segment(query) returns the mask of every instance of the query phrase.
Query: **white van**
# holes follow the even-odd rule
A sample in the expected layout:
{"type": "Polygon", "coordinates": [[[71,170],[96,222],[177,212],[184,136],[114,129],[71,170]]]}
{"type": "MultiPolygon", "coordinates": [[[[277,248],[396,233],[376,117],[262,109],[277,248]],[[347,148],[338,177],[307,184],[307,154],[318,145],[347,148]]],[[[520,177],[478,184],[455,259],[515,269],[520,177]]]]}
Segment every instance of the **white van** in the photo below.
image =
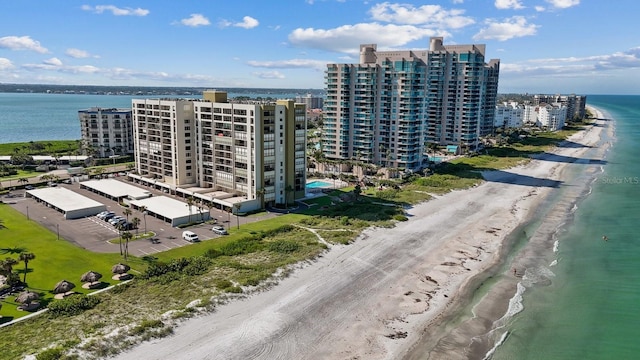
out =
{"type": "Polygon", "coordinates": [[[199,239],[198,235],[190,231],[183,231],[182,236],[184,240],[191,242],[198,242],[199,240],[199,239]]]}

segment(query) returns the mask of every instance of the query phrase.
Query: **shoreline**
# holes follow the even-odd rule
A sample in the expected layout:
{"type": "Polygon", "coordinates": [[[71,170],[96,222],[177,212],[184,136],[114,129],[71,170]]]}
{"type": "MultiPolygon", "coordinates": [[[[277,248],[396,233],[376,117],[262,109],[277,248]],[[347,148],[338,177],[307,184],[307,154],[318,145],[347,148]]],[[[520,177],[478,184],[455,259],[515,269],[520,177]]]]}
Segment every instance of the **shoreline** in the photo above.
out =
{"type": "MultiPolygon", "coordinates": [[[[555,147],[549,154],[512,169],[486,173],[486,182],[474,188],[452,192],[415,206],[407,211],[410,220],[391,229],[367,229],[354,243],[347,246],[335,246],[315,261],[296,270],[269,290],[217,307],[215,312],[181,322],[170,337],[140,344],[116,357],[120,359],[169,357],[177,359],[202,358],[332,358],[392,359],[415,356],[425,336],[430,333],[438,344],[450,330],[448,324],[483,279],[491,275],[510,276],[499,272],[508,259],[503,259],[510,235],[528,221],[553,188],[562,185],[562,171],[568,164],[553,158],[559,156],[579,157],[586,147],[555,147]]],[[[600,139],[602,127],[590,126],[574,135],[568,140],[588,145],[600,139]]],[[[434,353],[435,358],[468,358],[468,354],[453,341],[451,348],[439,343],[443,352],[434,353]]],[[[499,299],[493,299],[494,306],[476,309],[485,312],[486,318],[498,318],[507,310],[499,299]]],[[[459,333],[453,337],[463,342],[465,334],[459,333]]]]}

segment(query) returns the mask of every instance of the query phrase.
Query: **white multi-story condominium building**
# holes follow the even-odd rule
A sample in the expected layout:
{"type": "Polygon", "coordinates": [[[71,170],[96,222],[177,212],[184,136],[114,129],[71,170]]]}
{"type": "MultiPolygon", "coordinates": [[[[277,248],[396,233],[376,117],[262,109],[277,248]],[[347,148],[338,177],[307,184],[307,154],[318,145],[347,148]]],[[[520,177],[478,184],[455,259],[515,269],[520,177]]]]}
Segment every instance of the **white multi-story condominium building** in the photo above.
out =
{"type": "Polygon", "coordinates": [[[548,104],[542,103],[538,105],[538,117],[537,117],[539,126],[547,128],[547,130],[554,131],[562,129],[564,127],[567,116],[567,107],[557,103],[555,104],[548,104]]]}
{"type": "Polygon", "coordinates": [[[94,107],[87,109],[77,111],[81,127],[81,135],[83,144],[91,149],[86,155],[91,155],[100,157],[104,157],[116,155],[124,155],[133,153],[133,133],[131,109],[117,108],[105,108],[94,107]]]}
{"type": "Polygon", "coordinates": [[[582,96],[573,94],[569,95],[550,95],[538,94],[534,95],[534,99],[533,103],[536,105],[544,103],[548,104],[552,104],[559,103],[567,108],[567,120],[579,119],[583,119],[586,114],[586,96],[582,96]]]}
{"type": "Polygon", "coordinates": [[[132,101],[133,110],[136,164],[138,175],[157,185],[179,192],[187,189],[204,200],[212,199],[215,203],[227,208],[233,204],[224,200],[232,197],[241,199],[242,212],[260,208],[265,204],[278,205],[291,204],[305,195],[306,173],[306,121],[304,104],[297,104],[292,100],[279,100],[274,103],[228,101],[226,92],[214,91],[205,91],[202,99],[141,99],[132,101]]]}
{"type": "Polygon", "coordinates": [[[324,108],[324,126],[322,138],[322,149],[326,158],[340,160],[352,159],[386,166],[413,170],[421,168],[426,161],[426,144],[459,145],[472,149],[478,145],[479,137],[492,132],[494,120],[499,70],[499,59],[485,63],[485,45],[460,45],[444,46],[440,37],[430,39],[430,48],[426,50],[377,51],[377,44],[360,45],[360,62],[356,64],[328,64],[325,76],[326,96],[324,108]]]}
{"type": "Polygon", "coordinates": [[[525,125],[534,126],[538,126],[538,105],[526,104],[524,106],[523,120],[523,124],[525,125]]]}
{"type": "Polygon", "coordinates": [[[522,105],[520,105],[516,102],[510,102],[496,105],[494,126],[502,128],[519,128],[523,126],[523,122],[525,111],[525,107],[522,105]]]}
{"type": "Polygon", "coordinates": [[[314,109],[322,109],[323,105],[323,97],[318,96],[314,96],[311,94],[307,94],[304,96],[297,96],[295,100],[296,103],[302,103],[306,105],[307,110],[314,109]]]}

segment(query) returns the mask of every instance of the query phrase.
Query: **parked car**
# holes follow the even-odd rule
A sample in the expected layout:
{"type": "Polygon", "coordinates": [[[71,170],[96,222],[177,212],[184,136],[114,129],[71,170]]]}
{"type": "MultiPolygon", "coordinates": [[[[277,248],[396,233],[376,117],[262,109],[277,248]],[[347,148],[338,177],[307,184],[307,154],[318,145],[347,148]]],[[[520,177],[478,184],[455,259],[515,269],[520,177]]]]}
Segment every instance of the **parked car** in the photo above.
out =
{"type": "Polygon", "coordinates": [[[115,216],[115,213],[113,212],[109,212],[101,216],[99,216],[99,218],[104,220],[107,221],[115,216]]]}
{"type": "Polygon", "coordinates": [[[184,240],[191,242],[198,242],[199,240],[199,239],[198,235],[190,231],[183,231],[183,232],[182,236],[184,240]]]}
{"type": "Polygon", "coordinates": [[[213,226],[212,231],[217,234],[222,235],[227,235],[228,233],[226,229],[222,226],[213,226]]]}
{"type": "Polygon", "coordinates": [[[31,185],[28,185],[24,187],[26,188],[24,189],[28,190],[32,190],[35,188],[31,185]]]}
{"type": "Polygon", "coordinates": [[[115,216],[108,220],[108,222],[113,225],[114,225],[119,222],[126,221],[126,219],[124,217],[120,216],[115,216]]]}
{"type": "Polygon", "coordinates": [[[121,229],[126,231],[135,229],[136,228],[134,224],[125,220],[125,221],[119,224],[114,225],[117,226],[119,225],[121,229]]]}

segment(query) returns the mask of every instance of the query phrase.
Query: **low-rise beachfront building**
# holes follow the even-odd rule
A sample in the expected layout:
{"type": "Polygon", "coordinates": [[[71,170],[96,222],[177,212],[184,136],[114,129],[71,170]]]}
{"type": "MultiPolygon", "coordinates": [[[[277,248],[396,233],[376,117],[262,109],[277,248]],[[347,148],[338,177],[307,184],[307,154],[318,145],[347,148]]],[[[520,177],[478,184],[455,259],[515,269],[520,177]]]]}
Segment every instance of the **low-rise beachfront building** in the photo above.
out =
{"type": "Polygon", "coordinates": [[[272,102],[228,100],[226,91],[205,91],[202,99],[136,99],[132,100],[136,167],[137,174],[132,175],[133,180],[163,189],[170,193],[211,202],[223,209],[245,212],[261,208],[265,204],[278,206],[291,205],[297,199],[305,196],[306,170],[306,109],[304,104],[298,104],[291,100],[279,100],[272,102]]]}
{"type": "Polygon", "coordinates": [[[497,128],[520,128],[523,126],[523,122],[525,110],[524,106],[519,104],[516,102],[509,102],[496,105],[494,125],[497,128]]]}
{"type": "Polygon", "coordinates": [[[94,107],[78,111],[78,115],[81,127],[81,134],[82,140],[88,151],[87,155],[102,157],[133,154],[133,126],[131,113],[131,109],[121,108],[107,108],[94,107]]]}
{"type": "Polygon", "coordinates": [[[565,125],[565,123],[567,116],[567,108],[559,104],[540,104],[538,107],[538,111],[537,122],[539,126],[548,129],[546,130],[554,131],[562,129],[565,125]]]}

